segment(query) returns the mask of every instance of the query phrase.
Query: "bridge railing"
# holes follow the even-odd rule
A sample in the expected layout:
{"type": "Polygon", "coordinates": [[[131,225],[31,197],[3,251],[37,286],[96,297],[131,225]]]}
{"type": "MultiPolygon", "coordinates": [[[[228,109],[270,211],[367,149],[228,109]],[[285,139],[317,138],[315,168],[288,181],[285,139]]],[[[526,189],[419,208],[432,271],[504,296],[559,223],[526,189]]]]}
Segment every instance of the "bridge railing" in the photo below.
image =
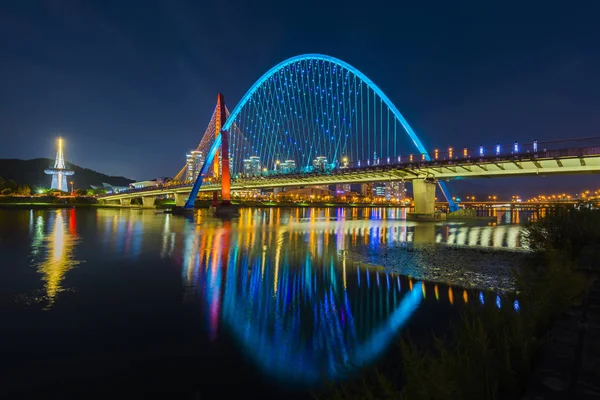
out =
{"type": "MultiPolygon", "coordinates": [[[[295,177],[300,178],[304,177],[356,172],[360,170],[390,167],[408,167],[424,163],[428,164],[461,162],[483,162],[509,158],[519,159],[531,158],[579,157],[593,155],[600,155],[600,137],[587,137],[564,140],[544,141],[526,143],[498,144],[491,146],[468,147],[458,148],[451,147],[443,151],[435,148],[430,154],[431,160],[426,160],[424,154],[408,154],[387,158],[375,158],[368,160],[349,161],[342,163],[336,163],[323,168],[303,168],[302,171],[297,170],[285,171],[262,171],[255,175],[249,176],[241,174],[234,175],[232,182],[246,181],[251,182],[267,179],[290,178],[295,177]]],[[[131,194],[155,190],[184,188],[191,186],[193,182],[171,182],[150,187],[122,191],[115,194],[131,194]]],[[[205,185],[219,185],[221,180],[212,178],[212,180],[206,181],[205,185]]]]}

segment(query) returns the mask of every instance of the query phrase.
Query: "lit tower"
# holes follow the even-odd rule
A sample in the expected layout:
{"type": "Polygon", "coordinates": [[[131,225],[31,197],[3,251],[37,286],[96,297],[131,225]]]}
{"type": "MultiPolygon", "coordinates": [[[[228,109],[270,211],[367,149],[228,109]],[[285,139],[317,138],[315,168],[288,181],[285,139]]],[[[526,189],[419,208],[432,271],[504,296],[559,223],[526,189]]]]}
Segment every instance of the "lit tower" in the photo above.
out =
{"type": "Polygon", "coordinates": [[[74,174],[74,171],[67,169],[65,165],[63,149],[63,143],[62,138],[58,138],[58,145],[56,157],[54,167],[46,169],[45,173],[52,176],[51,189],[55,189],[63,191],[68,191],[67,176],[70,176],[74,174]]]}

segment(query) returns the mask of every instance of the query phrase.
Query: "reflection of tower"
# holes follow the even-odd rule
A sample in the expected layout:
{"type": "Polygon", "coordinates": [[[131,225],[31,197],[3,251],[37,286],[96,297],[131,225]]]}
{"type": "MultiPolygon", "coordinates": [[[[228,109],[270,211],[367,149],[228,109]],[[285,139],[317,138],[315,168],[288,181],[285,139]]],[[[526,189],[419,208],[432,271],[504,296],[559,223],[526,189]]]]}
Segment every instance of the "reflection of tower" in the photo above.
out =
{"type": "Polygon", "coordinates": [[[63,150],[63,145],[62,138],[58,138],[58,147],[54,167],[46,169],[45,174],[52,175],[51,188],[63,191],[68,191],[67,181],[66,177],[74,174],[74,171],[67,169],[65,165],[63,150]]]}
{"type": "Polygon", "coordinates": [[[49,303],[52,304],[58,294],[63,289],[61,283],[65,276],[66,272],[78,264],[73,258],[73,251],[77,240],[75,228],[75,212],[70,212],[68,228],[65,219],[66,212],[61,210],[56,212],[51,232],[45,238],[47,253],[45,260],[38,267],[38,272],[42,273],[45,284],[46,293],[49,303]]]}

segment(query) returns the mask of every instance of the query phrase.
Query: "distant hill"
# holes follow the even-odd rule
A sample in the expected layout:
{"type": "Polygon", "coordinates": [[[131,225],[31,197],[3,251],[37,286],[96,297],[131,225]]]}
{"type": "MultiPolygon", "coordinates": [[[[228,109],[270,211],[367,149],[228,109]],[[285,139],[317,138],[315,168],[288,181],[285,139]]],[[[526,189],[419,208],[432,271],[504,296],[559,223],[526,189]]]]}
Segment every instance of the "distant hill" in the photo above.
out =
{"type": "MultiPolygon", "coordinates": [[[[17,184],[21,184],[38,187],[50,187],[51,176],[45,174],[44,170],[54,165],[54,160],[42,158],[28,160],[14,159],[0,159],[0,177],[14,180],[17,184]]],[[[68,163],[68,168],[72,169],[75,173],[72,177],[76,188],[89,189],[90,185],[99,186],[105,183],[116,186],[126,186],[134,181],[124,177],[109,176],[92,170],[68,163]]]]}

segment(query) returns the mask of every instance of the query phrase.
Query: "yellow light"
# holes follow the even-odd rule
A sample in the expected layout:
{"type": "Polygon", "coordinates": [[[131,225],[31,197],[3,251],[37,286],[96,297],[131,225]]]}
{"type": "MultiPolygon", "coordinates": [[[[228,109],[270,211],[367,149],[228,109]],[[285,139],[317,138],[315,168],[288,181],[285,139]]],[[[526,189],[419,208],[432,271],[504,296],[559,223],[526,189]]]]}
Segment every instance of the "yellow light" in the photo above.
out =
{"type": "Polygon", "coordinates": [[[439,157],[439,151],[438,149],[434,149],[434,158],[436,161],[439,157]]]}
{"type": "Polygon", "coordinates": [[[413,162],[413,154],[410,154],[409,157],[409,161],[412,162],[413,162]]]}
{"type": "Polygon", "coordinates": [[[451,147],[450,146],[448,150],[449,156],[449,158],[452,159],[453,157],[453,148],[451,147]]]}

